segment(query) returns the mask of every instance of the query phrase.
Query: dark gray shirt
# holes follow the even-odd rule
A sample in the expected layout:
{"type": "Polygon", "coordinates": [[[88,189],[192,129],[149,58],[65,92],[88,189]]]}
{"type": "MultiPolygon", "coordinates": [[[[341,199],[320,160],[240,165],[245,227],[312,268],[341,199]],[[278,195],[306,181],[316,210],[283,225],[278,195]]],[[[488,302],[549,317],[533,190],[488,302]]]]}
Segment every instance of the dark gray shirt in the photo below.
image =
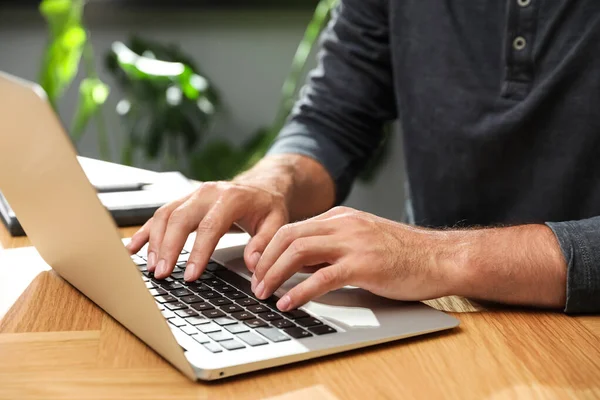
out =
{"type": "Polygon", "coordinates": [[[343,0],[323,36],[318,68],[312,72],[289,121],[269,153],[295,153],[307,155],[321,162],[335,180],[338,203],[344,200],[358,172],[381,142],[383,124],[398,118],[404,135],[404,147],[414,223],[431,227],[540,223],[547,223],[556,234],[568,264],[567,312],[600,312],[600,216],[600,165],[600,0],[343,0]]]}

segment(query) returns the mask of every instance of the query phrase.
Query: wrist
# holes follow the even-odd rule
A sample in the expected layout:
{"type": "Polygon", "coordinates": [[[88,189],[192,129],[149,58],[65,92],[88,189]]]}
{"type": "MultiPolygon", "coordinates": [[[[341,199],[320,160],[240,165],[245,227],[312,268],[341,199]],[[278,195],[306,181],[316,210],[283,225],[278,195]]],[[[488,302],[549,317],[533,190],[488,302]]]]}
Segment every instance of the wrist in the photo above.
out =
{"type": "Polygon", "coordinates": [[[481,231],[473,230],[466,230],[464,231],[447,231],[437,232],[439,244],[435,262],[441,275],[442,287],[443,296],[457,295],[458,296],[469,297],[470,293],[470,289],[475,282],[477,273],[476,262],[480,241],[481,231]]]}
{"type": "Polygon", "coordinates": [[[262,159],[254,166],[250,169],[236,176],[232,181],[233,183],[255,187],[266,191],[283,198],[286,205],[289,209],[290,202],[293,197],[294,187],[294,169],[290,162],[289,157],[283,156],[270,156],[262,159]]]}
{"type": "Polygon", "coordinates": [[[334,205],[335,197],[335,188],[333,180],[329,174],[319,162],[307,156],[296,154],[282,154],[267,156],[251,169],[235,178],[233,183],[252,185],[277,194],[282,197],[287,208],[291,222],[311,217],[326,211],[334,205]]]}

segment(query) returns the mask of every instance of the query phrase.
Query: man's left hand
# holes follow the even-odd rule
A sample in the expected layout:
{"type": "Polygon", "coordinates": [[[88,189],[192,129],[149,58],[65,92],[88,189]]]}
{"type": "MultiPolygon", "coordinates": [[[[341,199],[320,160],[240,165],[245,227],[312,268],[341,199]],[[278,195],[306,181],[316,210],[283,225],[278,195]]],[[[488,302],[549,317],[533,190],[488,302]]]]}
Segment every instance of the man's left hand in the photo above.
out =
{"type": "Polygon", "coordinates": [[[254,271],[252,289],[258,298],[266,299],[296,272],[315,272],[280,299],[277,306],[283,311],[294,309],[330,291],[349,285],[359,287],[381,296],[401,300],[422,300],[440,297],[451,293],[458,274],[456,260],[460,258],[461,243],[455,232],[429,230],[398,223],[345,207],[337,207],[327,212],[308,220],[283,226],[268,245],[254,271]]]}

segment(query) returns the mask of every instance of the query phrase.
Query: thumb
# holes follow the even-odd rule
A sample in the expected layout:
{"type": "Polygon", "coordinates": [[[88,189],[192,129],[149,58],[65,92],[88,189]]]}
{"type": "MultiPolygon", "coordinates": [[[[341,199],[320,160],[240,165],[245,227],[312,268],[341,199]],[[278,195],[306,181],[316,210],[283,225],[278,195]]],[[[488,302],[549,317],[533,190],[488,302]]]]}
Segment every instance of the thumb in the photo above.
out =
{"type": "Polygon", "coordinates": [[[255,235],[251,239],[245,249],[244,254],[244,258],[246,265],[251,272],[254,272],[259,260],[267,246],[277,232],[286,222],[284,216],[280,214],[276,214],[272,213],[259,226],[255,235]]]}

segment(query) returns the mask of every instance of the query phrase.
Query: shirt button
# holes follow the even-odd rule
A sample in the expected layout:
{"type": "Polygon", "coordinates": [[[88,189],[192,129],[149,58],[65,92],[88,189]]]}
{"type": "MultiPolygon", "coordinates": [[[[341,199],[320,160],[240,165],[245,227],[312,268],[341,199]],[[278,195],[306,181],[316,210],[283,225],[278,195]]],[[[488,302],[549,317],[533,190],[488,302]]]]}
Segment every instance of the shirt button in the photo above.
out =
{"type": "Polygon", "coordinates": [[[513,42],[513,48],[518,51],[519,51],[523,50],[526,46],[527,43],[526,42],[525,38],[521,36],[519,36],[515,38],[513,42]]]}
{"type": "Polygon", "coordinates": [[[530,6],[531,0],[517,0],[518,5],[522,7],[527,7],[529,4],[530,6]]]}

